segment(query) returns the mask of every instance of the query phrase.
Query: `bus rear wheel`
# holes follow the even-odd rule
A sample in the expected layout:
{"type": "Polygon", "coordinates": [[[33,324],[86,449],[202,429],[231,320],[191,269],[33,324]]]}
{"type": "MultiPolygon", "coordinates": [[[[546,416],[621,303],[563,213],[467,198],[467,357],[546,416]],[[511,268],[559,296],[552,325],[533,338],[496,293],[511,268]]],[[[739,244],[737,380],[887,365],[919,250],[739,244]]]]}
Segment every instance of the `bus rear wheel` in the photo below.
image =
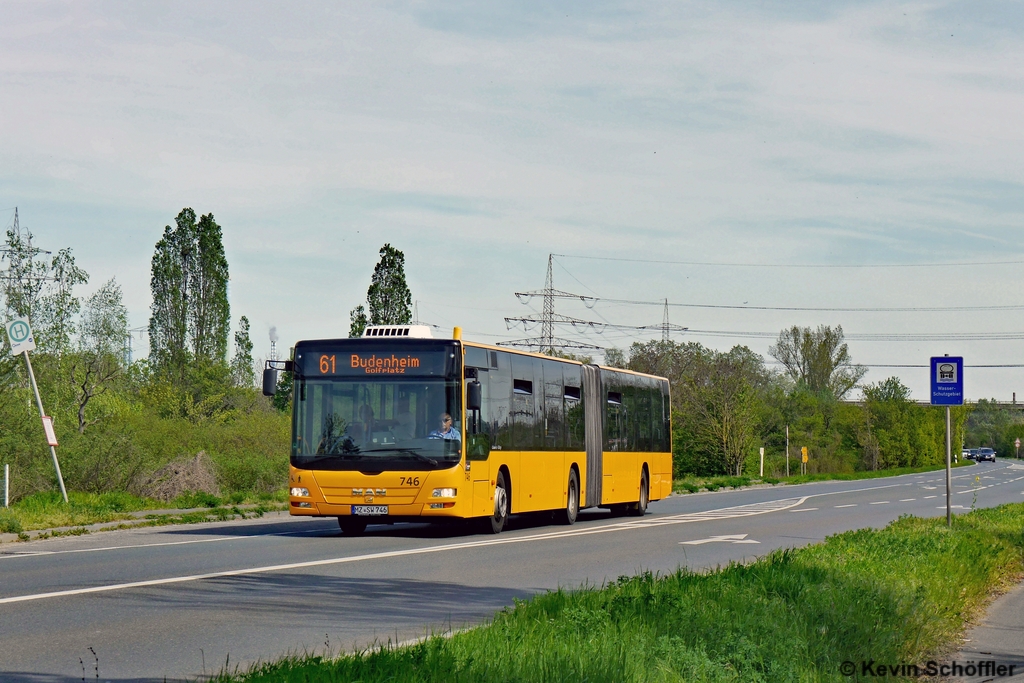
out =
{"type": "Polygon", "coordinates": [[[347,517],[338,517],[339,526],[343,535],[350,536],[359,536],[364,532],[367,526],[367,521],[361,518],[347,517]]]}
{"type": "Polygon", "coordinates": [[[573,525],[577,519],[580,507],[579,483],[577,474],[575,470],[570,470],[567,488],[567,501],[566,508],[558,512],[558,520],[562,523],[568,525],[573,525]]]}
{"type": "Polygon", "coordinates": [[[646,469],[642,471],[640,485],[639,500],[631,506],[629,511],[632,515],[639,516],[645,516],[649,502],[649,483],[646,469]]]}
{"type": "Polygon", "coordinates": [[[484,532],[489,531],[493,534],[499,534],[504,528],[508,519],[510,504],[508,493],[508,487],[505,478],[504,472],[499,471],[495,480],[494,499],[494,507],[492,515],[484,520],[484,532]]]}

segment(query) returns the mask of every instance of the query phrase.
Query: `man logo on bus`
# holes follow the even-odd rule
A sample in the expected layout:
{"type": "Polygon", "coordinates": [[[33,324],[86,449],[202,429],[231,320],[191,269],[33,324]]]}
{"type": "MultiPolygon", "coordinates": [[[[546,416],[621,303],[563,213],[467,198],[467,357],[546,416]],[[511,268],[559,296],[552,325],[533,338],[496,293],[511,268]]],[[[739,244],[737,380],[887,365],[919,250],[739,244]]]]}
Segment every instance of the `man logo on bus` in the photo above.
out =
{"type": "Polygon", "coordinates": [[[938,365],[938,381],[946,383],[956,383],[956,365],[949,363],[943,363],[938,365]]]}

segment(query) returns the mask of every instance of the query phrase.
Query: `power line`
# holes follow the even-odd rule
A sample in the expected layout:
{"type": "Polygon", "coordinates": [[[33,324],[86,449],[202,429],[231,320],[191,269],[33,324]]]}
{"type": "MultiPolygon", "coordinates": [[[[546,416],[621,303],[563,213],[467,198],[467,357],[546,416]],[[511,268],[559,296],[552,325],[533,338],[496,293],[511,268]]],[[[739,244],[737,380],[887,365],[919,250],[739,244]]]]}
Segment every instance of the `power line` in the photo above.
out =
{"type": "MultiPolygon", "coordinates": [[[[669,306],[685,308],[743,310],[778,311],[801,312],[932,312],[999,311],[1024,310],[1024,305],[958,306],[916,307],[796,307],[704,304],[680,303],[670,303],[669,306]]],[[[629,300],[624,299],[596,298],[596,301],[621,304],[636,305],[661,306],[665,302],[659,301],[629,300]]]]}
{"type": "MultiPolygon", "coordinates": [[[[843,335],[845,339],[853,341],[896,342],[949,341],[995,341],[1024,340],[1024,332],[1011,332],[1007,333],[848,333],[843,335]]],[[[690,329],[688,334],[700,336],[709,336],[739,338],[777,338],[779,333],[773,332],[740,331],[728,330],[708,330],[690,329]]]]}
{"type": "Polygon", "coordinates": [[[722,267],[771,268],[846,268],[850,269],[863,268],[898,268],[931,267],[982,266],[1005,265],[1017,265],[1024,264],[1024,260],[1018,260],[974,262],[915,263],[863,264],[789,264],[695,261],[684,261],[649,259],[640,259],[616,257],[589,256],[569,254],[552,254],[558,257],[593,260],[658,264],[722,267]]]}

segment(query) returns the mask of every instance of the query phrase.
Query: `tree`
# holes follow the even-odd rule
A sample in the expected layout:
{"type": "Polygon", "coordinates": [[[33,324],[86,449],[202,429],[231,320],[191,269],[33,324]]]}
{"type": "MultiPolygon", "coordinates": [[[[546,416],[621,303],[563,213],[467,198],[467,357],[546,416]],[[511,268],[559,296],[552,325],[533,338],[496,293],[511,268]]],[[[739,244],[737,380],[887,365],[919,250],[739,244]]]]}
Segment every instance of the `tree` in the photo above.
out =
{"type": "Polygon", "coordinates": [[[769,354],[783,364],[786,372],[794,381],[817,393],[827,393],[838,399],[842,399],[853,389],[866,373],[866,367],[852,364],[847,344],[843,341],[844,335],[841,325],[834,328],[820,324],[817,329],[793,327],[780,333],[776,344],[769,348],[769,354]]]}
{"type": "Polygon", "coordinates": [[[70,375],[75,391],[79,434],[84,434],[86,427],[103,418],[86,419],[87,406],[92,399],[107,392],[115,379],[123,371],[122,356],[125,341],[128,336],[128,314],[122,300],[122,290],[115,280],[111,279],[86,300],[81,319],[77,353],[71,358],[70,375]]]}
{"type": "Polygon", "coordinates": [[[361,337],[365,329],[369,323],[366,314],[364,306],[360,304],[353,309],[350,313],[350,325],[349,338],[355,338],[361,337]]]}
{"type": "Polygon", "coordinates": [[[211,213],[201,217],[195,228],[196,257],[193,261],[194,267],[191,282],[190,330],[192,338],[192,352],[195,359],[217,363],[225,361],[227,356],[230,314],[227,290],[229,278],[228,267],[223,244],[221,227],[216,223],[211,213]]]}
{"type": "Polygon", "coordinates": [[[349,337],[361,337],[367,325],[393,325],[408,324],[412,317],[411,309],[412,297],[406,281],[404,269],[405,258],[403,252],[386,243],[379,251],[380,260],[375,267],[366,296],[367,308],[360,304],[350,311],[350,328],[349,337]]]}
{"type": "Polygon", "coordinates": [[[31,320],[40,351],[62,353],[69,350],[74,332],[74,318],[80,311],[81,301],[73,293],[74,287],[88,282],[89,275],[76,265],[71,249],[62,249],[48,262],[43,255],[48,253],[32,245],[33,233],[13,226],[6,232],[6,242],[0,253],[7,263],[2,290],[7,317],[28,316],[31,320]]]}
{"type": "Polygon", "coordinates": [[[231,364],[232,378],[236,386],[245,387],[254,387],[256,376],[252,354],[253,344],[250,338],[250,324],[247,316],[242,316],[239,320],[238,329],[234,335],[235,350],[231,364]]]}
{"type": "Polygon", "coordinates": [[[44,350],[50,350],[60,354],[70,350],[75,329],[74,318],[81,309],[81,300],[73,294],[73,287],[88,283],[89,277],[85,271],[77,266],[70,249],[66,248],[60,250],[53,258],[48,269],[49,282],[38,306],[39,311],[36,317],[44,350]]]}
{"type": "Polygon", "coordinates": [[[162,238],[157,242],[151,265],[152,312],[149,329],[152,362],[156,369],[168,373],[178,381],[183,381],[189,362],[225,364],[230,313],[227,297],[228,266],[224,252],[221,229],[210,213],[197,220],[192,208],[185,208],[177,215],[175,228],[166,225],[162,238]]]}

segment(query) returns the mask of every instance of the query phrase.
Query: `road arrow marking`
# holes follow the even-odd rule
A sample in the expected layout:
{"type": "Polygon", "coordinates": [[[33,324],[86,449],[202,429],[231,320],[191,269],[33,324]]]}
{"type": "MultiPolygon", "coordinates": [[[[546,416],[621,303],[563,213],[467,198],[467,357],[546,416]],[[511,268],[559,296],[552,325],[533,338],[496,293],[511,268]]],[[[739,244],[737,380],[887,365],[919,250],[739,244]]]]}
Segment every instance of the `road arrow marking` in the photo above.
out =
{"type": "Polygon", "coordinates": [[[745,544],[757,544],[761,542],[750,539],[746,539],[747,534],[742,534],[738,535],[727,535],[713,536],[709,538],[680,542],[680,544],[691,545],[698,545],[715,542],[721,542],[745,544]]]}

